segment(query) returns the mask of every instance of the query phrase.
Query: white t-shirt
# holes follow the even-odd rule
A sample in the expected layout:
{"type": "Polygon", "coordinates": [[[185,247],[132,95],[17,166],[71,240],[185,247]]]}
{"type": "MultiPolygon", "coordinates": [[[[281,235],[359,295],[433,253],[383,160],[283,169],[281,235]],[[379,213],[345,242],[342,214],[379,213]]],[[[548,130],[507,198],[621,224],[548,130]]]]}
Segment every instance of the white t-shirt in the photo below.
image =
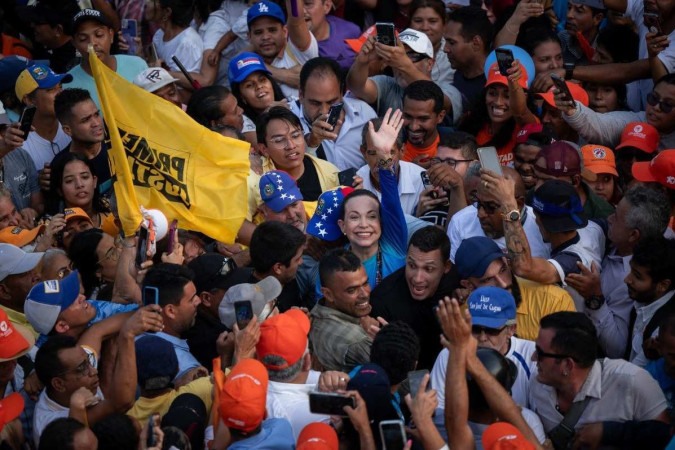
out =
{"type": "Polygon", "coordinates": [[[178,58],[188,72],[199,72],[201,67],[202,59],[204,48],[202,40],[197,32],[193,28],[188,27],[169,41],[164,42],[164,32],[159,28],[153,36],[153,42],[157,51],[158,57],[163,60],[170,70],[179,72],[179,68],[172,58],[174,55],[178,58]]]}
{"type": "MultiPolygon", "coordinates": [[[[478,212],[475,206],[469,205],[456,213],[451,219],[447,229],[447,233],[451,242],[451,250],[450,259],[454,264],[455,260],[455,254],[461,243],[464,239],[476,236],[485,236],[478,217],[478,212]]],[[[523,227],[531,249],[532,257],[548,258],[550,254],[550,249],[548,245],[544,243],[539,229],[536,223],[534,212],[531,207],[526,205],[525,210],[527,213],[523,227]]],[[[507,250],[504,236],[492,240],[503,250],[507,250]]]]}
{"type": "MultiPolygon", "coordinates": [[[[288,40],[281,57],[277,57],[271,64],[274,67],[282,69],[289,69],[294,67],[297,65],[302,65],[311,59],[319,56],[318,47],[318,43],[315,37],[310,32],[311,40],[310,46],[304,51],[300,51],[293,43],[290,38],[288,40]]],[[[283,93],[287,97],[299,97],[299,90],[282,83],[279,83],[283,93]]]]}
{"type": "MultiPolygon", "coordinates": [[[[513,362],[516,366],[518,370],[518,374],[514,384],[511,390],[513,400],[519,405],[524,407],[528,406],[528,393],[530,381],[536,374],[536,364],[532,361],[531,357],[535,350],[535,346],[534,342],[514,337],[511,337],[511,345],[505,357],[513,362]]],[[[445,383],[449,354],[449,350],[444,348],[439,354],[433,367],[430,376],[431,387],[436,390],[438,402],[438,408],[444,409],[445,405],[445,383]]]]}
{"type": "Polygon", "coordinates": [[[64,132],[60,123],[58,123],[58,129],[53,141],[49,141],[40,136],[37,132],[30,132],[22,147],[30,156],[34,163],[37,171],[41,171],[44,167],[44,164],[51,162],[54,157],[67,146],[71,143],[71,138],[64,132]]]}
{"type": "Polygon", "coordinates": [[[304,427],[308,424],[314,422],[319,422],[330,423],[330,416],[311,413],[309,407],[309,393],[316,390],[321,372],[310,370],[305,384],[298,384],[269,381],[266,403],[268,418],[280,418],[287,419],[290,423],[296,440],[304,427]]]}
{"type": "MultiPolygon", "coordinates": [[[[402,208],[405,214],[415,215],[415,209],[420,195],[424,188],[420,174],[426,170],[414,163],[399,161],[400,173],[398,183],[398,190],[402,208]]],[[[375,189],[371,181],[370,174],[370,169],[368,165],[365,165],[357,171],[357,175],[363,179],[363,189],[374,192],[381,201],[381,193],[375,189]]]]}
{"type": "Polygon", "coordinates": [[[454,78],[455,69],[453,69],[444,50],[445,43],[445,39],[442,38],[439,49],[435,54],[435,58],[431,73],[431,80],[435,82],[437,85],[442,86],[451,85],[454,78]]]}

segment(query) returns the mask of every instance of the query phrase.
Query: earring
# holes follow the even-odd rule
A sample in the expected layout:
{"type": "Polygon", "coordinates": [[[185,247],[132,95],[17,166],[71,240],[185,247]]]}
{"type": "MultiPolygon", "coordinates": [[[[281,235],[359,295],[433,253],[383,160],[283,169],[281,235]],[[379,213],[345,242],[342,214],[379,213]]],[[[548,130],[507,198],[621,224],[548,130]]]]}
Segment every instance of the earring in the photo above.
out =
{"type": "Polygon", "coordinates": [[[567,377],[569,374],[567,371],[564,371],[563,374],[563,376],[567,377]]]}

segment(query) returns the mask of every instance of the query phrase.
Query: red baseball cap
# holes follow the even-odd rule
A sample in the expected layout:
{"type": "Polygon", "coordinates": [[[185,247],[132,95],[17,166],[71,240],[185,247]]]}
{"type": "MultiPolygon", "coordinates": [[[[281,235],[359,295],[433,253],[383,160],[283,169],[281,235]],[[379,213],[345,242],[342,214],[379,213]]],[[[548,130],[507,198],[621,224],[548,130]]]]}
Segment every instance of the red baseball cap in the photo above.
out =
{"type": "Polygon", "coordinates": [[[264,419],[266,408],[266,399],[268,384],[268,374],[266,368],[258,361],[254,359],[243,359],[234,366],[226,379],[219,397],[219,413],[222,420],[227,427],[249,432],[258,427],[264,419]]]}
{"type": "Polygon", "coordinates": [[[24,400],[20,393],[15,392],[0,400],[0,432],[6,424],[19,417],[24,408],[24,400]]]}
{"type": "Polygon", "coordinates": [[[489,426],[484,432],[482,436],[482,442],[484,450],[534,450],[535,446],[525,438],[519,430],[511,424],[504,422],[496,422],[489,426]]]}
{"type": "MultiPolygon", "coordinates": [[[[485,87],[487,87],[493,84],[500,84],[508,86],[508,78],[500,73],[498,63],[494,62],[490,67],[488,71],[488,75],[485,87]]],[[[528,88],[527,83],[528,79],[528,75],[526,70],[524,66],[518,61],[521,71],[521,76],[517,84],[527,91],[528,88]]]]}
{"type": "Polygon", "coordinates": [[[595,174],[610,174],[618,177],[618,173],[616,169],[616,165],[614,153],[610,148],[598,145],[586,145],[581,148],[584,167],[595,174]]]}
{"type": "Polygon", "coordinates": [[[296,450],[338,450],[339,446],[338,436],[335,429],[325,423],[315,422],[307,425],[303,428],[298,437],[296,450]]]}
{"type": "Polygon", "coordinates": [[[650,161],[646,162],[635,162],[632,166],[632,174],[635,179],[642,182],[657,182],[666,187],[675,190],[675,150],[671,149],[662,151],[650,161]]]}
{"type": "Polygon", "coordinates": [[[281,370],[289,367],[298,362],[306,352],[308,343],[308,334],[310,330],[310,321],[305,313],[298,309],[292,309],[267,319],[260,326],[260,337],[256,347],[257,358],[261,361],[267,356],[274,355],[282,358],[286,363],[276,365],[262,362],[268,369],[281,370]]]}
{"type": "Polygon", "coordinates": [[[614,148],[618,150],[625,147],[631,147],[636,148],[650,154],[654,153],[657,148],[659,140],[659,133],[652,125],[642,122],[629,122],[624,128],[621,135],[620,144],[614,148]]]}
{"type": "MultiPolygon", "coordinates": [[[[589,98],[587,92],[578,84],[567,81],[566,80],[566,84],[572,96],[575,101],[579,101],[582,105],[587,106],[589,105],[589,98]]],[[[541,93],[535,94],[544,99],[544,101],[552,107],[558,109],[555,103],[553,90],[556,86],[552,86],[546,93],[541,93]]]]}
{"type": "Polygon", "coordinates": [[[26,327],[10,322],[9,318],[4,310],[0,309],[0,362],[10,361],[20,357],[29,351],[33,346],[35,342],[35,338],[32,332],[26,327]]]}
{"type": "Polygon", "coordinates": [[[540,123],[529,123],[524,125],[518,133],[516,137],[516,144],[522,144],[527,142],[531,135],[541,133],[543,130],[543,125],[540,123]]]}

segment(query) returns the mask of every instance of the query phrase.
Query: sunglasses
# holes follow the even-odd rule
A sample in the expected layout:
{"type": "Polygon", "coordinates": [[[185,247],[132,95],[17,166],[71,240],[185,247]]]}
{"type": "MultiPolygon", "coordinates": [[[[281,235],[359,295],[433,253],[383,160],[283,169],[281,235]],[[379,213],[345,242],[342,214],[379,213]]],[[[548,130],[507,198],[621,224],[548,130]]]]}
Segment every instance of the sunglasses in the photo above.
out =
{"type": "Polygon", "coordinates": [[[499,205],[495,203],[489,202],[483,202],[476,200],[474,200],[474,206],[478,211],[482,208],[484,209],[487,214],[493,214],[499,209],[499,205]]]}
{"type": "Polygon", "coordinates": [[[479,334],[484,333],[488,336],[492,336],[493,337],[498,336],[505,328],[506,330],[506,326],[503,327],[498,329],[485,327],[476,325],[472,325],[472,334],[477,335],[481,335],[479,334]]]}
{"type": "Polygon", "coordinates": [[[407,52],[406,53],[406,54],[410,60],[414,63],[416,63],[424,59],[428,58],[428,55],[411,51],[407,52]]]}
{"type": "Polygon", "coordinates": [[[648,94],[646,99],[648,104],[653,107],[659,106],[659,108],[662,112],[667,114],[671,112],[675,106],[668,101],[662,100],[658,95],[653,92],[648,94]]]}
{"type": "Polygon", "coordinates": [[[568,358],[570,358],[575,359],[569,355],[561,354],[548,353],[544,351],[538,346],[535,345],[535,351],[537,355],[537,359],[540,360],[547,358],[555,359],[560,360],[568,358]]]}

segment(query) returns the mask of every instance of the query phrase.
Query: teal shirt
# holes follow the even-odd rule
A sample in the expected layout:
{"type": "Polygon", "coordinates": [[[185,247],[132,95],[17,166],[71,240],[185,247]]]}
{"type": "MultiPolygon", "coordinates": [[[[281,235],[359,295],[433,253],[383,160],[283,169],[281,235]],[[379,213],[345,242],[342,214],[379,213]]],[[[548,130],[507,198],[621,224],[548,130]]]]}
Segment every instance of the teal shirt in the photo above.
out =
{"type": "MultiPolygon", "coordinates": [[[[140,57],[129,55],[114,55],[117,62],[117,68],[116,73],[131,83],[137,75],[148,67],[146,62],[140,57]]],[[[101,106],[95,83],[94,78],[83,70],[81,65],[77,65],[67,73],[73,76],[72,82],[63,85],[64,88],[81,88],[89,91],[92,98],[99,110],[101,106]]]]}

